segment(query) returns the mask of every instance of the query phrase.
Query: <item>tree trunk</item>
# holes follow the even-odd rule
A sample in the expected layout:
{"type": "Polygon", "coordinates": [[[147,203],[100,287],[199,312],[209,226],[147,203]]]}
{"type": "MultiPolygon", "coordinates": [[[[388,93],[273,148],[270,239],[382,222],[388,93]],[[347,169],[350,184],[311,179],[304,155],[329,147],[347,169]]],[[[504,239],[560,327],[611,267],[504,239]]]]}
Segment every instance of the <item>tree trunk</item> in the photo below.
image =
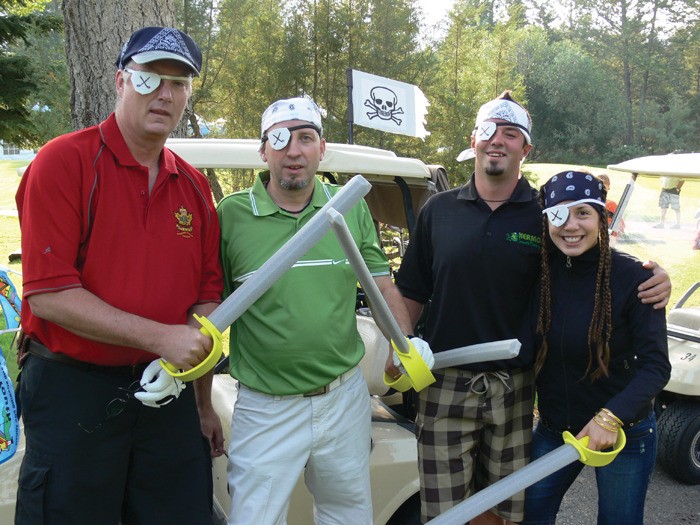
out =
{"type": "Polygon", "coordinates": [[[620,9],[620,22],[623,74],[623,81],[626,103],[625,111],[626,117],[626,145],[635,145],[634,138],[633,104],[631,64],[632,47],[629,36],[628,5],[627,0],[622,0],[619,5],[620,9]]]}
{"type": "Polygon", "coordinates": [[[654,63],[655,50],[657,38],[656,31],[656,23],[659,4],[658,0],[654,0],[647,43],[647,60],[644,66],[639,99],[639,124],[638,129],[643,131],[646,126],[646,104],[651,67],[654,63]]]}
{"type": "MultiPolygon", "coordinates": [[[[174,27],[176,22],[175,17],[174,0],[160,0],[153,2],[145,2],[133,0],[122,0],[115,2],[100,0],[89,2],[82,0],[63,0],[66,52],[71,83],[71,114],[73,128],[77,130],[97,124],[106,118],[114,109],[116,101],[115,76],[115,63],[121,46],[135,30],[148,26],[161,26],[174,27]]],[[[188,119],[183,118],[182,127],[188,119]]]]}

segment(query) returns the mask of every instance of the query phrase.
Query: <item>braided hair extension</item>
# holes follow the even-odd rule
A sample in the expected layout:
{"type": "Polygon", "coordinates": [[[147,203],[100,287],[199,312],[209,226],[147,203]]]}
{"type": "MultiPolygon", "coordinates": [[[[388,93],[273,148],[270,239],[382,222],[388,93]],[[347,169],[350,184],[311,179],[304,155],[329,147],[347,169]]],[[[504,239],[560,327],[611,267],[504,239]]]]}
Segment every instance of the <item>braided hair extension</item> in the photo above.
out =
{"type": "MultiPolygon", "coordinates": [[[[611,317],[612,313],[610,283],[611,269],[611,253],[607,223],[607,212],[599,210],[599,233],[598,240],[600,255],[596,278],[594,309],[588,332],[588,342],[590,350],[589,361],[584,377],[588,376],[593,364],[593,352],[591,348],[595,348],[595,360],[598,367],[589,375],[592,382],[603,376],[608,376],[608,367],[610,359],[610,352],[609,343],[612,327],[611,317]]],[[[551,327],[551,286],[549,266],[548,239],[548,221],[543,215],[542,226],[541,262],[539,309],[536,329],[536,333],[542,337],[542,343],[535,361],[535,373],[539,374],[545,362],[548,350],[547,335],[551,327]]],[[[540,201],[544,204],[544,195],[540,190],[540,201]]],[[[606,193],[603,189],[603,199],[606,193]]]]}
{"type": "MultiPolygon", "coordinates": [[[[595,302],[591,323],[589,327],[588,338],[589,347],[595,347],[597,368],[590,375],[591,380],[595,381],[603,376],[608,376],[608,367],[610,359],[609,341],[612,327],[611,316],[612,316],[610,283],[611,267],[611,251],[609,243],[609,234],[607,224],[607,213],[604,209],[600,214],[598,245],[600,250],[600,257],[596,279],[595,302]]],[[[593,356],[590,354],[588,367],[585,376],[589,373],[593,364],[593,356]]]]}
{"type": "MultiPolygon", "coordinates": [[[[548,260],[548,225],[547,220],[543,214],[542,225],[541,259],[540,262],[541,269],[540,274],[540,292],[538,314],[536,333],[542,336],[542,343],[535,361],[535,370],[536,376],[540,372],[546,359],[548,348],[546,336],[551,326],[551,291],[550,276],[548,260]]],[[[540,202],[544,203],[543,191],[540,189],[540,202]]]]}

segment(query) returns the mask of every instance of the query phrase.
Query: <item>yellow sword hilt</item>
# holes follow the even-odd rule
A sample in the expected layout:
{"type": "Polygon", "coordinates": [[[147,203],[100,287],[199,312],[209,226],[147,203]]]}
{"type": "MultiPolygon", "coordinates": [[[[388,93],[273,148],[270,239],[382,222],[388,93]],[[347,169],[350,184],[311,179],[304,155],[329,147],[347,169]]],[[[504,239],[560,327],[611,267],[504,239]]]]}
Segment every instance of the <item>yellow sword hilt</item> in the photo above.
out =
{"type": "Polygon", "coordinates": [[[391,343],[393,348],[406,371],[407,372],[395,380],[385,373],[384,376],[384,381],[387,386],[391,387],[400,392],[404,392],[408,390],[412,387],[418,392],[435,382],[435,378],[427,365],[413,344],[406,338],[408,346],[408,352],[402,352],[392,339],[391,343]]]}
{"type": "Polygon", "coordinates": [[[195,319],[203,326],[199,329],[203,334],[211,337],[213,341],[213,347],[209,354],[204,360],[194,367],[188,370],[183,371],[161,358],[160,363],[167,373],[176,378],[186,382],[195,380],[203,376],[215,367],[221,357],[223,351],[222,338],[221,332],[205,316],[201,316],[194,314],[195,319]]]}
{"type": "Polygon", "coordinates": [[[618,454],[624,447],[626,443],[626,437],[622,428],[619,428],[616,442],[612,450],[607,452],[592,450],[588,448],[589,436],[585,436],[578,440],[568,431],[563,431],[563,436],[564,442],[573,446],[578,452],[580,456],[579,460],[587,466],[598,467],[606,466],[613,461],[618,454]]]}

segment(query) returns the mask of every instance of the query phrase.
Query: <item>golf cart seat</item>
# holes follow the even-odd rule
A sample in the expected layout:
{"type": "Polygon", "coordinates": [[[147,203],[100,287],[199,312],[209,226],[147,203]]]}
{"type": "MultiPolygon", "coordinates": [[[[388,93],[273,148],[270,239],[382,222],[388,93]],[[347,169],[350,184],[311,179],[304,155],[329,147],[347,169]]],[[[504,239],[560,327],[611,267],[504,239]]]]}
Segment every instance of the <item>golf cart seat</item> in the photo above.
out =
{"type": "Polygon", "coordinates": [[[365,354],[360,363],[360,367],[366,381],[370,394],[380,396],[385,395],[388,389],[383,380],[384,368],[388,354],[389,346],[389,342],[380,331],[372,317],[360,315],[356,315],[357,327],[365,345],[365,354]]]}
{"type": "Polygon", "coordinates": [[[694,331],[700,332],[700,309],[688,308],[675,308],[668,311],[667,320],[668,324],[682,327],[694,331]]]}

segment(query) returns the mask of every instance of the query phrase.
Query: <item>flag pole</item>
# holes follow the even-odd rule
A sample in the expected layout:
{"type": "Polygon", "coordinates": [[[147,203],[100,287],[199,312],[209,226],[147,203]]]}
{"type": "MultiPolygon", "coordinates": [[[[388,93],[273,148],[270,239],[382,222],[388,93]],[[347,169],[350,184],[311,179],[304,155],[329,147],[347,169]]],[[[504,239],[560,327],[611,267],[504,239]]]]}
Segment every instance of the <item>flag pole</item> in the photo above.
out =
{"type": "Polygon", "coordinates": [[[353,77],[351,68],[347,68],[346,72],[348,95],[348,101],[347,118],[349,130],[348,133],[348,138],[349,144],[354,144],[353,129],[353,115],[354,113],[352,93],[353,91],[353,77]]]}

